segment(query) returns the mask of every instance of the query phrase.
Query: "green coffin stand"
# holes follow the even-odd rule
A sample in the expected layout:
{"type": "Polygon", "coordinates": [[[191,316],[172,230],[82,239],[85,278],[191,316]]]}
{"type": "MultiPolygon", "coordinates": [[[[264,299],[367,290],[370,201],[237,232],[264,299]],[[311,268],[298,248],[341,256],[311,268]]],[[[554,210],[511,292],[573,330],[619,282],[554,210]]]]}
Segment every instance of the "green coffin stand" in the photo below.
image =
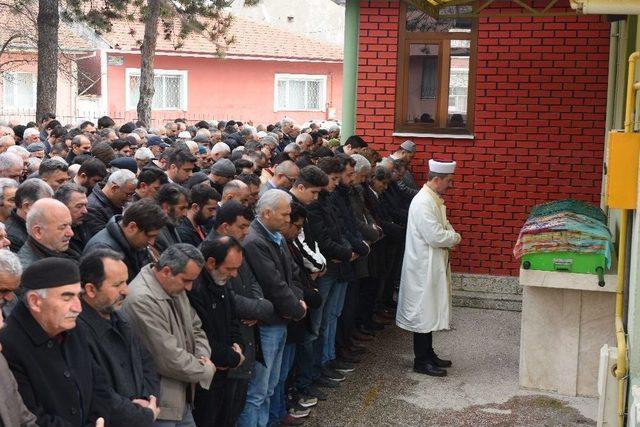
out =
{"type": "Polygon", "coordinates": [[[565,271],[575,273],[598,274],[606,270],[606,260],[603,254],[567,252],[548,252],[544,253],[539,253],[522,255],[522,267],[526,269],[548,271],[565,271]]]}

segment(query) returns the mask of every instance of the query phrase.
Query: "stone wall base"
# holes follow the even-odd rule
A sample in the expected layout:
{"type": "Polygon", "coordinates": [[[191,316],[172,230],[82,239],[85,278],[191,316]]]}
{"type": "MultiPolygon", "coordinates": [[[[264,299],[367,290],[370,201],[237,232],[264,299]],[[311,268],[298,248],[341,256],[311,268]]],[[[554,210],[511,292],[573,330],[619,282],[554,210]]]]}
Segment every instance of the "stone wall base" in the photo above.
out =
{"type": "Polygon", "coordinates": [[[493,309],[513,311],[521,311],[522,307],[522,289],[518,281],[518,277],[510,276],[498,276],[454,273],[452,278],[453,280],[453,305],[457,306],[477,308],[493,309]]]}

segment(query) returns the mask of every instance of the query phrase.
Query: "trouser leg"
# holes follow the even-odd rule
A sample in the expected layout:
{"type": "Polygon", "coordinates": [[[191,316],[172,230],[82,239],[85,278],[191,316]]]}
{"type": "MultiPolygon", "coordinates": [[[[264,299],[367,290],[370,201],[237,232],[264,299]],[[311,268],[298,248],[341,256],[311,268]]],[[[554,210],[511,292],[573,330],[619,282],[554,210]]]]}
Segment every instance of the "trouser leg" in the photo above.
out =
{"type": "Polygon", "coordinates": [[[432,332],[427,333],[413,333],[414,358],[415,364],[427,363],[431,363],[434,354],[433,349],[432,332]]]}

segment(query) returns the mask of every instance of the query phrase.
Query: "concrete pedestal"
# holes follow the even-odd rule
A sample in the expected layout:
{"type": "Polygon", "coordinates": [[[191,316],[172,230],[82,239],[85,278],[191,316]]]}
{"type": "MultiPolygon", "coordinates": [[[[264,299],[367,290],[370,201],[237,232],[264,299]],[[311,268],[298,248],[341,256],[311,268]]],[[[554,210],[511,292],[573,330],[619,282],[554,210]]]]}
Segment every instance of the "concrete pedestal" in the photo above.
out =
{"type": "Polygon", "coordinates": [[[520,283],[523,287],[523,302],[521,328],[520,363],[520,385],[525,388],[551,391],[570,396],[596,396],[600,348],[605,344],[615,345],[614,320],[616,276],[611,274],[605,276],[605,287],[598,287],[596,275],[528,270],[521,269],[520,274],[520,283]]]}

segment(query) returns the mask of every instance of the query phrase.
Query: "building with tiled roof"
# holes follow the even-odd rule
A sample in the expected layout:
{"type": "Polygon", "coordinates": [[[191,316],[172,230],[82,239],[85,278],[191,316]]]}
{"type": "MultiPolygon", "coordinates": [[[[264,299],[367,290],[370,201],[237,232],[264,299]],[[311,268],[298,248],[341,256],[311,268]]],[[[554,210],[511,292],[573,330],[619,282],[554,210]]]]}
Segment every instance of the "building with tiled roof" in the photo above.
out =
{"type": "MultiPolygon", "coordinates": [[[[314,61],[334,61],[341,62],[343,52],[340,46],[287,31],[261,23],[251,21],[245,18],[234,16],[228,35],[235,37],[235,42],[226,48],[225,57],[229,59],[282,59],[314,61]]],[[[113,27],[112,31],[103,35],[104,40],[115,50],[126,52],[139,50],[140,42],[143,36],[144,24],[140,22],[118,21],[113,27]]],[[[180,52],[186,55],[191,54],[204,54],[215,55],[217,47],[215,43],[202,34],[192,34],[184,41],[184,45],[179,49],[175,49],[177,40],[173,38],[168,39],[158,36],[156,53],[171,52],[180,52]]]]}
{"type": "MultiPolygon", "coordinates": [[[[6,46],[0,57],[0,83],[1,87],[0,110],[0,117],[23,123],[35,119],[36,90],[37,82],[37,8],[33,7],[34,11],[24,10],[18,12],[8,6],[0,6],[0,46],[6,46]]],[[[96,48],[91,36],[91,32],[83,33],[81,28],[72,23],[61,20],[58,31],[60,54],[59,58],[57,90],[57,111],[62,120],[73,120],[78,106],[78,62],[84,58],[96,56],[96,48]]]]}
{"type": "MultiPolygon", "coordinates": [[[[153,103],[152,124],[156,125],[179,116],[194,120],[233,119],[258,123],[272,123],[286,116],[298,121],[336,119],[340,117],[342,85],[342,50],[340,46],[235,16],[227,35],[235,40],[220,56],[217,45],[203,35],[191,34],[177,50],[177,40],[163,37],[160,25],[155,58],[156,92],[153,103]]],[[[94,75],[99,71],[103,77],[100,85],[95,85],[91,91],[100,96],[102,110],[118,120],[135,119],[140,77],[140,44],[143,37],[144,26],[142,22],[119,21],[113,27],[113,31],[99,36],[108,47],[100,50],[100,63],[92,64],[94,75]]]]}
{"type": "MultiPolygon", "coordinates": [[[[298,121],[336,119],[340,117],[342,85],[342,50],[340,46],[235,16],[226,36],[234,39],[221,56],[217,45],[203,35],[191,34],[177,50],[177,40],[165,38],[159,25],[155,63],[156,92],[152,109],[152,126],[179,117],[195,120],[234,119],[264,123],[274,122],[284,117],[291,117],[298,121]]],[[[76,122],[82,119],[95,119],[106,113],[118,121],[135,119],[140,77],[140,42],[143,38],[144,26],[142,22],[123,21],[114,22],[112,31],[100,34],[81,24],[60,22],[60,40],[62,64],[58,88],[58,114],[65,122],[76,122]]],[[[36,96],[36,53],[35,18],[29,20],[31,26],[23,24],[21,19],[6,17],[4,26],[0,23],[0,37],[9,37],[15,31],[19,34],[10,45],[11,53],[26,58],[19,71],[6,74],[0,114],[23,121],[32,119],[36,96]]]]}
{"type": "MultiPolygon", "coordinates": [[[[6,6],[0,6],[0,45],[4,45],[8,41],[7,49],[11,51],[35,51],[37,48],[37,7],[31,14],[28,11],[18,12],[6,6]]],[[[90,52],[95,51],[95,46],[91,41],[79,34],[78,30],[74,24],[60,20],[58,35],[59,39],[59,47],[65,53],[90,52]]]]}

